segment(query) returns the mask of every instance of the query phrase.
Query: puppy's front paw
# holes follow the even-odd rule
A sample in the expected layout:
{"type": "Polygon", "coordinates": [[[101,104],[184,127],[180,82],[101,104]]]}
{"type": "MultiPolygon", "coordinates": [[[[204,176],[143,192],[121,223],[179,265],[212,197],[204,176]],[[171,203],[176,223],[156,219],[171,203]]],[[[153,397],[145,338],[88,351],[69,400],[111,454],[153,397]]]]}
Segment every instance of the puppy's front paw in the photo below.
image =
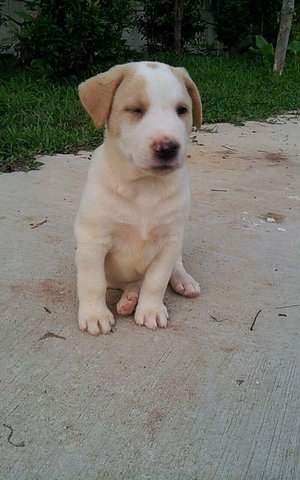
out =
{"type": "Polygon", "coordinates": [[[148,305],[146,306],[142,304],[138,304],[135,315],[135,323],[141,326],[143,325],[148,328],[154,330],[158,327],[166,328],[168,321],[168,313],[167,309],[163,303],[159,304],[150,306],[148,305]]]}
{"type": "Polygon", "coordinates": [[[107,307],[103,308],[96,307],[94,308],[79,308],[79,319],[78,317],[79,328],[84,331],[86,331],[93,335],[97,335],[101,332],[104,334],[110,332],[115,322],[113,315],[107,307]]]}

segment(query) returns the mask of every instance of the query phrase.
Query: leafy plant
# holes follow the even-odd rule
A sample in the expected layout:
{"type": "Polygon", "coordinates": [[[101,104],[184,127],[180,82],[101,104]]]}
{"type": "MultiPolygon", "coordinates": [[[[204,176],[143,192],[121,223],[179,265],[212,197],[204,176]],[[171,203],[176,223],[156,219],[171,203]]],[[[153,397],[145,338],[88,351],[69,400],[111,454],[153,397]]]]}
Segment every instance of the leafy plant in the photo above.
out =
{"type": "MultiPolygon", "coordinates": [[[[174,0],[141,0],[139,3],[141,7],[140,11],[136,14],[135,19],[138,29],[147,43],[147,50],[152,53],[166,49],[173,52],[174,42],[174,33],[175,5],[174,0]]],[[[204,31],[205,27],[205,23],[202,16],[200,2],[196,0],[186,0],[184,5],[182,25],[182,47],[186,49],[199,48],[199,38],[204,31]]]]}
{"type": "Polygon", "coordinates": [[[50,0],[46,2],[42,0],[27,0],[26,4],[28,12],[19,12],[19,16],[22,21],[18,22],[15,34],[18,41],[15,47],[21,60],[26,64],[33,66],[38,66],[54,75],[64,76],[93,69],[94,65],[102,61],[115,60],[126,52],[126,45],[122,35],[124,28],[130,26],[131,16],[131,0],[116,0],[112,2],[108,0],[63,0],[50,0]]]}
{"type": "MultiPolygon", "coordinates": [[[[260,54],[264,59],[268,59],[273,60],[274,56],[274,47],[272,43],[267,42],[267,40],[262,36],[257,34],[256,39],[256,49],[250,46],[250,50],[260,54]]],[[[292,52],[295,56],[295,57],[299,54],[300,50],[300,41],[296,40],[292,40],[289,44],[287,48],[287,50],[292,52]]]]}
{"type": "Polygon", "coordinates": [[[274,56],[274,49],[273,44],[268,42],[262,35],[256,35],[256,43],[257,49],[250,47],[250,50],[257,52],[265,58],[273,58],[274,56]]]}
{"type": "Polygon", "coordinates": [[[287,48],[287,50],[291,51],[296,57],[299,54],[300,50],[300,41],[296,40],[294,40],[290,42],[287,48]]]}

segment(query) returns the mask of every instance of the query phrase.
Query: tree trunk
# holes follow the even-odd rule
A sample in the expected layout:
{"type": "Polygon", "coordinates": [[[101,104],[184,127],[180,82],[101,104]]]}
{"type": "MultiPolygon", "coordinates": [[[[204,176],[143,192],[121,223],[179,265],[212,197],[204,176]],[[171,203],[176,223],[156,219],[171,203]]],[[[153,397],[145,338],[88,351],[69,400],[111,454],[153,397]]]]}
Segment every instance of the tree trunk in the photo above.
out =
{"type": "Polygon", "coordinates": [[[281,15],[276,47],[274,61],[273,72],[281,75],[284,67],[287,48],[290,34],[293,17],[295,0],[283,0],[282,5],[281,15]]]}
{"type": "Polygon", "coordinates": [[[175,14],[174,35],[174,50],[176,55],[180,55],[181,53],[182,41],[182,24],[183,14],[184,4],[184,0],[175,0],[175,14]]]}

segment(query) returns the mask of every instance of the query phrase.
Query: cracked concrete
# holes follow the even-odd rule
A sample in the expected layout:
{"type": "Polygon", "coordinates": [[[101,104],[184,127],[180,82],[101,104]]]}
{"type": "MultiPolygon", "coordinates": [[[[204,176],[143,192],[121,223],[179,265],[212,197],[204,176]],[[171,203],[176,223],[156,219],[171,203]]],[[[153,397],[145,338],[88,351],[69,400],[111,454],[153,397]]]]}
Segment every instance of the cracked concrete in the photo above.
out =
{"type": "MultiPolygon", "coordinates": [[[[42,157],[45,164],[40,171],[0,175],[1,277],[1,412],[0,435],[1,448],[0,477],[7,480],[42,479],[194,479],[205,480],[296,479],[300,478],[299,453],[299,325],[300,313],[299,276],[300,234],[300,118],[289,114],[271,123],[248,122],[242,128],[224,124],[215,125],[217,133],[209,133],[205,127],[192,141],[189,158],[194,205],[186,231],[184,257],[187,268],[201,283],[203,295],[195,300],[182,298],[169,291],[166,296],[171,318],[169,329],[152,332],[134,325],[132,318],[118,319],[115,334],[95,337],[80,332],[76,323],[76,308],[73,225],[88,162],[88,154],[42,157]]],[[[114,312],[120,292],[108,291],[108,304],[114,312]]]]}

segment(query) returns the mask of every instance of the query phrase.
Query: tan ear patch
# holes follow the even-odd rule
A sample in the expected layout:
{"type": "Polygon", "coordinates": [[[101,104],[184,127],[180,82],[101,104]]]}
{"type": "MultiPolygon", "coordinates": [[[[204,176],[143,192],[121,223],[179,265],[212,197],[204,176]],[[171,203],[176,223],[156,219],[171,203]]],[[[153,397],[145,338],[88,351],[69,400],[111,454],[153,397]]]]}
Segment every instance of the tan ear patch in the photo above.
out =
{"type": "Polygon", "coordinates": [[[78,88],[81,102],[83,106],[92,119],[96,127],[99,128],[103,127],[109,116],[113,99],[117,89],[125,77],[133,71],[132,65],[128,64],[124,64],[112,68],[106,72],[97,75],[80,84],[78,88]]]}
{"type": "Polygon", "coordinates": [[[172,71],[185,85],[190,96],[192,100],[193,106],[193,125],[200,129],[202,124],[202,104],[200,95],[196,85],[191,78],[188,73],[184,68],[176,67],[170,67],[172,71]]]}
{"type": "Polygon", "coordinates": [[[153,69],[157,69],[158,67],[157,63],[153,62],[149,62],[145,65],[148,65],[146,66],[153,69]]]}
{"type": "Polygon", "coordinates": [[[133,75],[127,75],[116,91],[109,118],[108,124],[108,128],[111,138],[120,136],[121,126],[124,120],[133,123],[138,123],[146,113],[150,105],[150,100],[146,92],[146,86],[145,78],[137,72],[133,75]]]}

